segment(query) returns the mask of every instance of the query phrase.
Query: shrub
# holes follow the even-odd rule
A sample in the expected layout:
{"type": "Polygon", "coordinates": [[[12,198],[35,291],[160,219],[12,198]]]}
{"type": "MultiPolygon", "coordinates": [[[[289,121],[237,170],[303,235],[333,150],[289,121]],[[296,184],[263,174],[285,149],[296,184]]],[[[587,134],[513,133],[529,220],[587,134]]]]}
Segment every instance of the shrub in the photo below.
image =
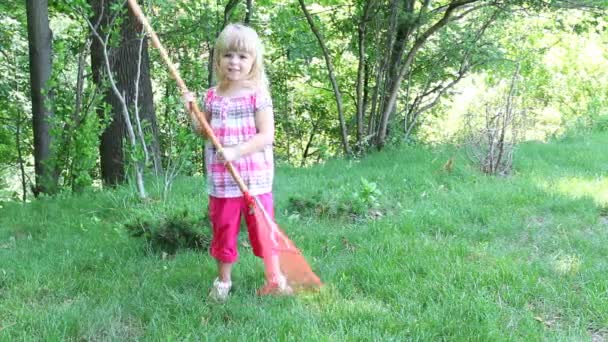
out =
{"type": "Polygon", "coordinates": [[[174,254],[178,251],[183,249],[206,250],[209,246],[211,240],[209,227],[204,224],[209,221],[204,217],[190,217],[188,211],[184,211],[155,221],[145,220],[138,218],[133,222],[125,224],[125,228],[129,231],[130,236],[140,238],[144,238],[153,251],[174,254]]]}
{"type": "Polygon", "coordinates": [[[290,197],[288,201],[288,206],[287,210],[294,215],[298,215],[315,216],[324,218],[361,220],[369,218],[374,218],[383,216],[379,209],[380,205],[379,198],[381,194],[375,182],[371,182],[362,177],[360,186],[354,190],[347,185],[341,187],[336,191],[326,194],[319,192],[307,198],[299,197],[290,197]]]}

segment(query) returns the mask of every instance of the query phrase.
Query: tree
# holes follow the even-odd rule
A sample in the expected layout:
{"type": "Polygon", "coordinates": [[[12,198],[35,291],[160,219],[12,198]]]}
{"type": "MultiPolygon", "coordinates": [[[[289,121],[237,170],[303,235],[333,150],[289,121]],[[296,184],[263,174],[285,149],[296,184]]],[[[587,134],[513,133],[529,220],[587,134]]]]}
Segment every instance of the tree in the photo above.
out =
{"type": "Polygon", "coordinates": [[[432,36],[451,22],[461,19],[470,13],[481,8],[482,6],[487,5],[485,1],[471,0],[459,0],[453,1],[446,5],[431,9],[430,5],[431,1],[426,0],[416,13],[415,0],[407,0],[404,5],[403,12],[398,24],[393,27],[397,30],[394,40],[389,38],[390,63],[388,68],[389,72],[386,84],[386,91],[377,128],[376,142],[377,148],[382,148],[385,143],[389,120],[394,111],[397,98],[402,83],[408,73],[416,55],[432,36]],[[431,22],[434,15],[439,17],[435,22],[431,22]],[[428,22],[432,23],[428,27],[424,27],[428,22]],[[474,6],[477,1],[480,5],[474,6]]]}
{"type": "MultiPolygon", "coordinates": [[[[148,134],[151,138],[150,147],[150,155],[156,171],[162,171],[158,134],[149,69],[148,44],[145,40],[141,49],[141,65],[139,65],[140,57],[140,42],[138,38],[142,33],[142,28],[133,14],[124,7],[116,6],[123,3],[119,1],[90,0],[94,13],[92,22],[99,26],[98,30],[104,34],[112,34],[113,24],[120,24],[115,40],[110,39],[111,44],[116,41],[116,46],[110,49],[109,54],[110,62],[119,91],[123,94],[128,107],[132,107],[137,103],[137,109],[141,116],[144,127],[148,127],[148,134]],[[133,81],[139,79],[138,83],[133,81]]],[[[100,145],[101,174],[105,184],[112,185],[122,182],[125,178],[125,160],[123,144],[123,140],[126,136],[125,123],[120,100],[110,88],[106,87],[105,102],[111,106],[111,121],[102,135],[100,145]]],[[[91,47],[91,60],[94,82],[100,86],[104,86],[105,78],[104,46],[97,40],[93,40],[91,47]]],[[[100,108],[99,113],[101,120],[105,119],[105,111],[100,108]]]]}
{"type": "Polygon", "coordinates": [[[366,45],[368,30],[368,25],[380,5],[380,2],[376,0],[365,0],[361,2],[362,8],[357,25],[357,53],[358,61],[356,85],[356,114],[357,136],[357,146],[359,151],[362,150],[364,143],[364,136],[365,132],[364,127],[364,120],[368,90],[367,83],[366,81],[369,69],[366,63],[366,45]]]}
{"type": "Polygon", "coordinates": [[[48,0],[27,0],[26,2],[29,49],[30,73],[34,141],[34,149],[36,184],[33,189],[34,194],[43,193],[50,194],[56,192],[57,186],[58,174],[53,162],[52,140],[50,130],[51,121],[53,113],[49,104],[52,94],[49,89],[48,81],[51,73],[52,33],[49,26],[48,5],[48,0]]]}
{"type": "Polygon", "coordinates": [[[348,133],[345,121],[344,114],[342,95],[339,88],[334,71],[333,62],[322,36],[315,24],[312,17],[307,9],[303,0],[299,0],[300,5],[308,23],[309,23],[310,27],[318,41],[323,53],[332,87],[334,92],[335,98],[340,124],[343,148],[345,155],[350,155],[351,151],[348,139],[348,133]]]}

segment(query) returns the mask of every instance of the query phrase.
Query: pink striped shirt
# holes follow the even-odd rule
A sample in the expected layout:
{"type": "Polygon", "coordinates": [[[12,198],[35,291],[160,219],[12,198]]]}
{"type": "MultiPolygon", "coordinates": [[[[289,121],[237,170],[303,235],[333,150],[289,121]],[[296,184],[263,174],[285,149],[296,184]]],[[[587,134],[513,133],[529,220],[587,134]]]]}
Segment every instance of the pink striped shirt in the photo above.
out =
{"type": "MultiPolygon", "coordinates": [[[[265,96],[253,93],[249,95],[233,97],[224,97],[216,94],[216,89],[212,88],[207,91],[203,104],[203,110],[211,115],[210,125],[222,146],[236,145],[248,141],[258,132],[255,123],[255,114],[260,110],[272,106],[272,102],[269,96],[265,96]]],[[[271,192],[274,173],[274,166],[272,145],[268,145],[261,151],[253,153],[232,162],[233,165],[249,189],[250,195],[257,195],[271,192]]],[[[239,197],[243,194],[222,162],[217,159],[215,147],[208,140],[205,147],[205,155],[208,190],[209,195],[222,198],[239,197]]]]}

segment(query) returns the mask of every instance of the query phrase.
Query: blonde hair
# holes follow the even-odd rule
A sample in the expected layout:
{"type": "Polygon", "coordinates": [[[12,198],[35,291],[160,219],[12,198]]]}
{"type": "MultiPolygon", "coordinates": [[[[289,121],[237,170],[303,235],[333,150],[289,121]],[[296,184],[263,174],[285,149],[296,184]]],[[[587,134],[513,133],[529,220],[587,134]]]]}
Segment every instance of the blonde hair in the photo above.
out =
{"type": "Polygon", "coordinates": [[[228,24],[219,35],[215,43],[213,56],[214,60],[214,70],[217,77],[219,88],[225,88],[227,81],[225,76],[220,68],[220,61],[222,56],[227,52],[232,51],[249,53],[253,59],[252,68],[247,78],[249,84],[252,88],[268,91],[268,81],[265,72],[263,62],[263,47],[260,39],[257,33],[250,27],[240,24],[228,24]]]}

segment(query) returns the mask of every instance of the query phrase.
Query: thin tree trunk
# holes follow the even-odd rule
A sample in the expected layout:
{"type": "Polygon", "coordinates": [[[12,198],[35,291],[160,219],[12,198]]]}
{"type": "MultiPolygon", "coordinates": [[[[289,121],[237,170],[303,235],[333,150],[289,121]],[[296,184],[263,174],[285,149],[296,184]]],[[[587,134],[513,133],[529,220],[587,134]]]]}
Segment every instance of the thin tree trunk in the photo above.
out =
{"type": "Polygon", "coordinates": [[[321,47],[326,63],[330,80],[332,85],[336,101],[341,131],[343,147],[345,155],[351,155],[351,152],[348,140],[348,135],[344,115],[342,100],[342,96],[340,92],[336,78],[334,73],[332,60],[323,38],[314,23],[313,19],[307,9],[303,0],[298,0],[309,24],[321,47]]]}
{"type": "Polygon", "coordinates": [[[381,81],[383,76],[384,70],[384,63],[379,59],[376,66],[375,80],[375,84],[373,90],[372,98],[371,103],[371,108],[369,116],[368,124],[368,128],[367,135],[375,135],[377,131],[376,128],[376,118],[379,112],[378,107],[378,101],[381,91],[381,81]]]}
{"type": "MultiPolygon", "coordinates": [[[[410,37],[415,28],[419,23],[418,19],[414,19],[414,0],[403,1],[403,7],[399,6],[391,9],[397,12],[397,17],[401,18],[392,24],[395,31],[391,38],[390,45],[386,46],[389,53],[387,58],[388,64],[386,67],[387,71],[384,82],[384,89],[391,89],[396,80],[396,76],[399,72],[399,67],[402,62],[404,52],[410,40],[410,37]],[[402,12],[401,16],[398,14],[402,12]]],[[[390,97],[390,93],[385,92],[381,104],[381,113],[386,108],[390,97]]],[[[378,122],[381,127],[383,120],[382,116],[378,122]]],[[[395,112],[395,108],[393,108],[389,116],[395,112]]],[[[380,126],[376,130],[380,132],[380,126]]]]}
{"type": "Polygon", "coordinates": [[[321,119],[318,119],[313,125],[310,135],[303,153],[301,163],[301,167],[305,166],[305,162],[309,155],[309,151],[311,146],[312,146],[312,142],[316,134],[316,131],[321,119]]]}
{"type": "Polygon", "coordinates": [[[364,99],[363,99],[365,71],[366,67],[365,56],[365,51],[366,31],[370,13],[373,7],[373,0],[367,0],[365,3],[363,13],[358,26],[358,67],[357,74],[356,93],[357,115],[357,145],[360,150],[362,147],[364,132],[364,99]]]}
{"type": "MultiPolygon", "coordinates": [[[[138,95],[140,90],[139,87],[139,81],[141,77],[141,65],[143,54],[143,48],[145,39],[146,38],[142,36],[139,41],[139,49],[137,63],[137,73],[136,77],[134,81],[135,92],[136,96],[134,96],[134,113],[137,130],[137,134],[141,143],[141,146],[144,153],[144,165],[148,163],[150,157],[146,141],[141,122],[140,113],[139,115],[138,95]]],[[[156,174],[158,175],[162,172],[155,166],[156,174]]],[[[129,117],[125,118],[128,125],[130,125],[129,117]]],[[[127,127],[130,134],[133,129],[132,127],[127,127]]],[[[160,161],[157,163],[155,159],[154,165],[160,164],[160,161]]],[[[135,143],[134,136],[131,141],[135,143]]]]}
{"type": "Polygon", "coordinates": [[[508,94],[506,100],[505,113],[502,119],[503,119],[499,141],[498,149],[499,153],[497,158],[493,172],[495,172],[501,163],[505,149],[505,142],[506,132],[508,127],[513,120],[513,106],[514,108],[513,100],[516,89],[517,79],[519,75],[520,66],[521,65],[517,64],[515,72],[513,74],[508,94]]]}
{"type": "MultiPolygon", "coordinates": [[[[363,91],[363,108],[364,121],[365,119],[365,114],[367,111],[369,105],[370,89],[369,90],[370,84],[370,77],[371,69],[369,65],[366,61],[364,70],[363,91]]],[[[365,125],[364,127],[364,134],[365,132],[365,125]]]]}
{"type": "MultiPolygon", "coordinates": [[[[141,199],[147,198],[147,194],[145,188],[143,176],[144,172],[144,162],[140,160],[135,160],[135,166],[136,184],[140,198],[141,199]]],[[[133,126],[131,122],[125,99],[126,97],[123,92],[122,101],[122,112],[126,125],[129,140],[132,147],[136,148],[137,144],[137,140],[135,135],[133,126]]],[[[146,149],[145,145],[145,141],[142,141],[142,145],[144,146],[144,150],[146,149]]],[[[116,91],[118,90],[115,88],[113,89],[116,91]]]]}
{"type": "Polygon", "coordinates": [[[246,3],[246,15],[244,20],[244,24],[249,25],[253,14],[253,0],[247,0],[246,3]]]}
{"type": "Polygon", "coordinates": [[[25,169],[22,149],[21,144],[21,127],[22,123],[21,112],[17,110],[17,119],[15,139],[19,166],[21,179],[22,191],[22,201],[25,202],[27,201],[27,185],[25,169]]]}
{"type": "MultiPolygon", "coordinates": [[[[375,78],[375,84],[372,97],[371,108],[368,124],[368,135],[377,135],[378,130],[377,126],[378,118],[377,119],[378,113],[382,113],[382,101],[378,100],[384,92],[386,85],[386,69],[390,63],[392,48],[393,47],[396,34],[398,7],[399,0],[391,0],[390,5],[389,27],[387,31],[385,44],[386,48],[385,56],[377,59],[377,62],[375,78]]],[[[382,41],[379,40],[377,46],[377,51],[382,51],[382,41]]]]}
{"type": "Polygon", "coordinates": [[[76,175],[73,174],[75,161],[70,162],[70,147],[72,143],[74,133],[79,127],[82,121],[83,117],[81,113],[82,103],[82,98],[84,86],[85,55],[86,51],[90,49],[91,40],[88,37],[79,54],[75,94],[75,104],[74,111],[71,115],[69,120],[64,123],[59,143],[57,144],[59,149],[58,158],[58,166],[62,168],[67,168],[69,177],[66,183],[70,183],[73,192],[77,192],[83,190],[75,184],[76,175]]]}
{"type": "MultiPolygon", "coordinates": [[[[374,107],[374,127],[371,128],[377,136],[379,122],[378,113],[382,113],[385,104],[386,90],[391,81],[391,77],[393,76],[390,71],[395,48],[394,48],[399,26],[398,24],[399,12],[401,0],[391,0],[390,7],[389,26],[387,31],[384,58],[380,58],[378,71],[377,75],[376,92],[374,107]]],[[[378,51],[382,51],[380,47],[378,51]]]]}
{"type": "Polygon", "coordinates": [[[208,81],[207,86],[208,88],[212,86],[213,82],[214,74],[214,56],[213,58],[214,52],[214,46],[213,42],[207,42],[209,53],[207,68],[208,74],[207,83],[208,81]]]}

